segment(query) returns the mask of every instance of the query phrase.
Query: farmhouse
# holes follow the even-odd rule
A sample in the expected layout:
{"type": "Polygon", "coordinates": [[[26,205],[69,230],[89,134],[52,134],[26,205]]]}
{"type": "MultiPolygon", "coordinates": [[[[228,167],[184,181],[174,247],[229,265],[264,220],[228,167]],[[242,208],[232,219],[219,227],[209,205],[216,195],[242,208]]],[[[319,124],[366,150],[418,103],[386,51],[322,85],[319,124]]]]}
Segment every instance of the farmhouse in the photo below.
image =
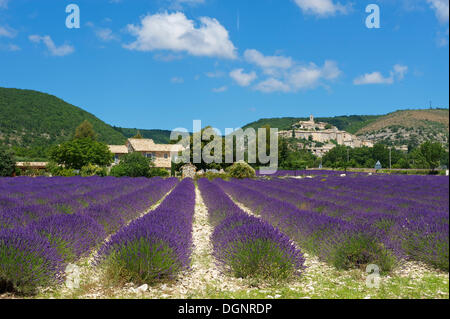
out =
{"type": "Polygon", "coordinates": [[[182,145],[161,144],[157,144],[151,139],[141,139],[131,138],[127,140],[126,145],[109,145],[109,149],[114,155],[114,164],[112,165],[117,165],[120,161],[121,157],[125,154],[136,152],[140,153],[146,157],[151,159],[157,168],[171,169],[172,158],[174,158],[179,154],[177,153],[183,150],[182,145]]]}

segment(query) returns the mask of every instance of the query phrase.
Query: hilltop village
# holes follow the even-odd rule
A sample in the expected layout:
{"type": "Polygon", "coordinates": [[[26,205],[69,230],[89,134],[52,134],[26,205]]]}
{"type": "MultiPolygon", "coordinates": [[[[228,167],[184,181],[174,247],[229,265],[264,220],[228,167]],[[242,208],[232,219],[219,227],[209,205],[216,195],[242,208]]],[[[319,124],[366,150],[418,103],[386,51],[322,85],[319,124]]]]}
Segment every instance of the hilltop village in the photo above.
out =
{"type": "Polygon", "coordinates": [[[310,150],[315,155],[321,157],[338,145],[347,146],[353,148],[365,146],[371,148],[374,146],[373,142],[361,139],[356,136],[344,131],[339,130],[338,128],[330,124],[322,122],[315,122],[314,116],[312,114],[309,121],[299,121],[292,126],[292,130],[281,131],[278,133],[280,137],[287,139],[293,139],[298,140],[297,145],[300,148],[304,148],[310,150]]]}

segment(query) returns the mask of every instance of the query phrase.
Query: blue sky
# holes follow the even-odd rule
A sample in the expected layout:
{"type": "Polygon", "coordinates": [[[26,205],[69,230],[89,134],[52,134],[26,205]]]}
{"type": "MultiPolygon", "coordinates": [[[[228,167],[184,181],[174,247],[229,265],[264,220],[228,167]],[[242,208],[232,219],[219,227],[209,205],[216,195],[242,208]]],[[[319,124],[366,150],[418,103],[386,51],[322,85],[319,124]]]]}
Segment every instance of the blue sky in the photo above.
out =
{"type": "Polygon", "coordinates": [[[449,29],[448,0],[371,0],[367,1],[327,0],[74,0],[0,0],[0,86],[38,90],[55,95],[94,114],[109,124],[126,127],[172,129],[179,127],[192,128],[192,120],[199,119],[206,125],[211,125],[223,130],[227,127],[238,127],[260,118],[292,116],[326,116],[360,114],[381,114],[404,108],[426,108],[432,100],[432,106],[448,107],[449,95],[449,29]],[[380,6],[381,25],[380,29],[367,29],[365,7],[373,3],[380,6]],[[66,8],[72,2],[80,7],[80,29],[66,28],[66,8]]]}

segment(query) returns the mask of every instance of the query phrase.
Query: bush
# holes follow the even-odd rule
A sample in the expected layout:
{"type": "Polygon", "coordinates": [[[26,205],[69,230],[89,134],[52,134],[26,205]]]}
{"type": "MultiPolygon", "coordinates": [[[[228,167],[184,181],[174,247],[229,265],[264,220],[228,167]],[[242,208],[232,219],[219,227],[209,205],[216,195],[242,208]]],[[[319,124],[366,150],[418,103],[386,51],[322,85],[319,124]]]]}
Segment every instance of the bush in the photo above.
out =
{"type": "Polygon", "coordinates": [[[296,266],[294,261],[288,256],[283,248],[279,247],[277,243],[266,239],[257,239],[244,242],[240,241],[236,241],[230,244],[224,260],[229,267],[235,277],[240,278],[253,278],[267,280],[285,280],[290,278],[296,273],[296,266]]]}
{"type": "Polygon", "coordinates": [[[111,176],[120,177],[151,177],[151,172],[152,164],[151,160],[145,157],[141,154],[137,152],[133,152],[125,155],[121,158],[121,162],[117,165],[112,168],[110,174],[111,176]]]}
{"type": "Polygon", "coordinates": [[[336,268],[341,269],[362,268],[365,272],[365,267],[370,264],[374,264],[379,267],[381,273],[387,273],[393,268],[396,262],[396,259],[393,254],[380,243],[373,238],[361,233],[351,237],[346,241],[336,247],[332,256],[332,263],[336,268]]]}
{"type": "Polygon", "coordinates": [[[42,219],[29,225],[27,229],[29,232],[33,232],[48,240],[52,246],[56,248],[66,262],[74,262],[80,257],[88,255],[92,249],[100,244],[106,236],[106,234],[102,227],[92,218],[88,216],[74,215],[53,215],[42,219]]]}
{"type": "Polygon", "coordinates": [[[168,171],[164,169],[160,168],[152,168],[151,167],[150,172],[148,177],[169,177],[170,175],[168,171]]]}
{"type": "Polygon", "coordinates": [[[15,171],[15,160],[14,153],[5,147],[0,146],[0,177],[11,177],[15,171]]]}
{"type": "Polygon", "coordinates": [[[145,283],[150,284],[167,277],[171,277],[173,273],[177,273],[181,266],[178,262],[174,251],[166,244],[162,240],[158,242],[154,242],[142,237],[138,239],[124,244],[120,247],[115,247],[114,251],[105,259],[106,273],[108,278],[117,284],[123,284],[127,282],[133,282],[140,285],[145,283]]]}
{"type": "Polygon", "coordinates": [[[198,180],[202,178],[206,178],[210,181],[217,179],[229,180],[231,176],[225,173],[220,173],[206,172],[205,174],[201,175],[196,175],[195,179],[198,180]]]}
{"type": "Polygon", "coordinates": [[[52,248],[47,240],[34,233],[25,231],[19,228],[19,229],[0,231],[0,291],[6,291],[24,294],[32,294],[36,293],[38,287],[48,286],[58,282],[58,275],[63,271],[63,261],[56,249],[52,248]]]}
{"type": "Polygon", "coordinates": [[[66,168],[59,165],[54,162],[50,162],[47,166],[46,170],[53,176],[70,177],[76,176],[77,175],[75,170],[73,169],[66,168]]]}
{"type": "MultiPolygon", "coordinates": [[[[241,278],[250,278],[258,280],[287,280],[300,274],[303,269],[304,260],[300,251],[296,250],[287,236],[281,233],[271,225],[266,223],[259,219],[241,212],[237,212],[220,222],[221,217],[216,210],[214,214],[219,224],[215,229],[212,236],[214,251],[215,256],[224,269],[236,277],[241,278]]],[[[216,198],[216,202],[224,202],[220,198],[216,198]]],[[[203,182],[202,187],[208,185],[203,182]]]]}
{"type": "Polygon", "coordinates": [[[89,165],[84,166],[81,168],[80,173],[82,177],[99,176],[103,177],[107,176],[107,171],[106,167],[101,167],[97,165],[91,164],[87,164],[89,165]]]}
{"type": "Polygon", "coordinates": [[[255,170],[248,164],[242,161],[235,163],[227,169],[227,173],[233,178],[241,179],[250,178],[254,178],[256,175],[255,170]]]}

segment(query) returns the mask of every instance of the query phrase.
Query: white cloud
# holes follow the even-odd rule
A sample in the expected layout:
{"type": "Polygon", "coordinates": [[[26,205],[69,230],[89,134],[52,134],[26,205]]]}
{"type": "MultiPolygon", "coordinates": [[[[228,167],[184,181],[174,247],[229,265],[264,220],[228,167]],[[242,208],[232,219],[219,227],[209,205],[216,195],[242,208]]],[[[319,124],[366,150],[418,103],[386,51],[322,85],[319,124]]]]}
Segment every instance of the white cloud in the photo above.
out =
{"type": "Polygon", "coordinates": [[[430,6],[435,12],[438,19],[442,24],[448,23],[449,21],[449,0],[427,0],[430,6]]]}
{"type": "Polygon", "coordinates": [[[371,73],[367,73],[355,79],[353,82],[356,85],[379,84],[393,84],[394,82],[393,76],[385,77],[379,72],[377,72],[379,71],[371,73]]]}
{"type": "Polygon", "coordinates": [[[119,40],[119,38],[115,35],[111,29],[107,28],[100,28],[95,31],[96,36],[103,41],[107,42],[115,40],[119,40]]]}
{"type": "Polygon", "coordinates": [[[229,75],[238,85],[245,87],[250,85],[257,77],[256,73],[254,72],[246,73],[245,74],[244,69],[238,69],[231,71],[229,75]]]}
{"type": "Polygon", "coordinates": [[[338,14],[347,14],[351,8],[351,4],[343,5],[340,3],[334,3],[333,0],[295,0],[295,2],[302,10],[306,14],[317,15],[315,16],[323,17],[332,16],[338,14]]]}
{"type": "Polygon", "coordinates": [[[403,80],[405,75],[408,71],[408,67],[403,65],[396,64],[395,66],[394,64],[394,74],[397,76],[398,80],[403,80]]]}
{"type": "Polygon", "coordinates": [[[6,45],[0,44],[0,50],[4,51],[8,51],[13,52],[20,51],[21,49],[20,47],[14,44],[10,44],[6,45]]]}
{"type": "Polygon", "coordinates": [[[228,90],[228,87],[226,86],[221,86],[223,87],[215,88],[212,90],[214,93],[222,93],[228,90]]]}
{"type": "Polygon", "coordinates": [[[257,50],[252,49],[244,51],[244,58],[248,61],[246,62],[252,63],[262,68],[266,73],[271,74],[277,69],[287,69],[291,68],[293,64],[293,60],[289,57],[279,56],[265,56],[257,50]]]}
{"type": "Polygon", "coordinates": [[[0,37],[14,38],[17,34],[17,31],[7,26],[0,26],[0,37]]]}
{"type": "Polygon", "coordinates": [[[74,47],[66,44],[60,46],[56,46],[50,36],[46,35],[47,36],[31,35],[29,37],[30,42],[39,43],[43,42],[46,46],[51,55],[56,56],[65,56],[71,54],[75,51],[74,47]]]}
{"type": "Polygon", "coordinates": [[[171,62],[176,60],[180,60],[182,59],[182,55],[170,54],[165,54],[157,53],[159,54],[155,54],[153,57],[155,60],[165,62],[171,62]]]}
{"type": "Polygon", "coordinates": [[[278,74],[276,74],[268,79],[257,84],[254,89],[265,93],[280,92],[297,92],[301,90],[305,90],[312,89],[321,85],[328,81],[332,81],[338,78],[342,72],[334,61],[327,60],[322,67],[312,63],[301,65],[294,64],[291,68],[283,71],[278,74]]]}
{"type": "Polygon", "coordinates": [[[224,76],[225,74],[225,73],[220,71],[217,71],[213,72],[208,72],[204,74],[209,78],[220,78],[224,76]]]}
{"type": "Polygon", "coordinates": [[[378,71],[370,73],[365,74],[356,78],[353,82],[356,85],[383,84],[389,85],[394,84],[396,80],[400,81],[404,79],[405,75],[408,71],[408,67],[403,65],[396,64],[391,72],[389,77],[385,77],[378,71]]]}
{"type": "Polygon", "coordinates": [[[7,8],[9,0],[0,0],[0,8],[7,8]]]}
{"type": "Polygon", "coordinates": [[[306,66],[301,66],[297,67],[288,75],[288,79],[291,86],[291,90],[297,90],[314,88],[320,84],[322,80],[334,80],[340,76],[341,72],[334,61],[330,61],[326,60],[323,67],[320,67],[313,63],[306,66]]]}
{"type": "Polygon", "coordinates": [[[235,45],[230,41],[228,31],[215,19],[207,17],[200,18],[200,26],[196,27],[194,21],[187,19],[184,13],[178,12],[170,14],[166,12],[160,14],[148,15],[142,18],[141,25],[128,25],[127,28],[132,35],[136,37],[136,41],[123,46],[130,50],[146,51],[165,50],[180,52],[184,51],[192,55],[197,56],[219,57],[229,59],[234,59],[237,57],[235,45]]]}
{"type": "Polygon", "coordinates": [[[88,27],[93,29],[96,36],[98,38],[102,41],[106,42],[115,41],[119,41],[120,39],[117,35],[113,33],[113,32],[110,28],[104,27],[96,27],[96,26],[93,22],[89,21],[85,24],[88,27]]]}
{"type": "Polygon", "coordinates": [[[170,2],[170,8],[176,10],[182,10],[184,6],[192,6],[202,4],[206,3],[205,2],[205,0],[166,0],[170,2]]]}
{"type": "Polygon", "coordinates": [[[181,77],[173,77],[171,80],[172,83],[176,84],[180,84],[184,83],[184,79],[181,77]]]}
{"type": "Polygon", "coordinates": [[[265,93],[282,92],[288,92],[290,91],[290,87],[286,84],[279,80],[275,78],[270,78],[266,80],[257,84],[254,88],[255,90],[260,91],[265,93]]]}

